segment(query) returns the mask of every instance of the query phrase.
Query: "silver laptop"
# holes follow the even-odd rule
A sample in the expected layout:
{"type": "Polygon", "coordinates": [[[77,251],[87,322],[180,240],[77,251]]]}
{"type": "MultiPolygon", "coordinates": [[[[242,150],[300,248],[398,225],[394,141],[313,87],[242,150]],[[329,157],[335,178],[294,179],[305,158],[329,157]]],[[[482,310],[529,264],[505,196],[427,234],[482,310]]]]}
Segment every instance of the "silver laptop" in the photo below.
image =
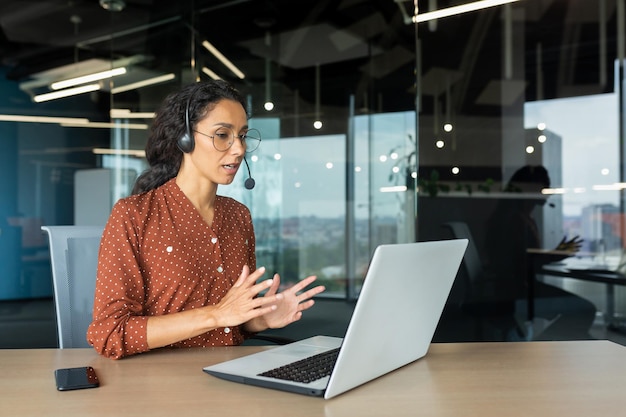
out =
{"type": "Polygon", "coordinates": [[[321,397],[329,399],[414,361],[426,355],[468,243],[465,238],[439,241],[382,245],[376,248],[369,267],[357,302],[344,338],[317,336],[250,355],[203,368],[204,372],[217,377],[236,382],[321,397]],[[294,378],[298,381],[289,380],[288,365],[316,355],[318,363],[326,355],[334,362],[327,366],[328,375],[319,377],[314,370],[301,371],[294,378]]]}

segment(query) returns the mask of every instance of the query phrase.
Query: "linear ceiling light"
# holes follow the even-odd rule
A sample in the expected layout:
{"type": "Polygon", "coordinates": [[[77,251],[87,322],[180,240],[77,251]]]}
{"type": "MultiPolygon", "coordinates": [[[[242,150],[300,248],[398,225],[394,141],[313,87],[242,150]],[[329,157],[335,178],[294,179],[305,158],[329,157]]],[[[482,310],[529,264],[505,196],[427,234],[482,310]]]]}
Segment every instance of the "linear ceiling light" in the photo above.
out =
{"type": "Polygon", "coordinates": [[[112,88],[111,91],[112,94],[115,94],[147,86],[164,82],[171,80],[175,78],[175,73],[170,73],[164,75],[150,78],[140,81],[117,87],[112,88]]]}
{"type": "Polygon", "coordinates": [[[430,12],[419,14],[413,17],[413,22],[418,23],[450,16],[469,12],[491,7],[502,5],[509,3],[515,2],[520,0],[483,0],[461,5],[455,6],[430,12]]]}
{"type": "Polygon", "coordinates": [[[210,69],[206,67],[202,67],[202,72],[209,76],[210,77],[215,80],[217,80],[221,79],[215,72],[210,69]]]}
{"type": "Polygon", "coordinates": [[[391,186],[387,187],[380,187],[379,191],[383,193],[396,192],[403,192],[407,191],[407,186],[391,186]]]}
{"type": "Polygon", "coordinates": [[[128,109],[118,109],[114,108],[110,110],[110,117],[114,119],[151,119],[155,117],[155,112],[132,112],[128,109]]]}
{"type": "Polygon", "coordinates": [[[145,151],[143,150],[121,149],[94,148],[92,151],[94,154],[101,155],[114,155],[133,156],[142,158],[146,156],[145,151]]]}
{"type": "Polygon", "coordinates": [[[39,123],[48,123],[59,124],[63,123],[86,124],[90,121],[86,118],[53,117],[43,116],[12,115],[7,114],[0,114],[0,121],[20,122],[39,123]]]}
{"type": "Polygon", "coordinates": [[[245,76],[242,71],[241,71],[230,61],[213,46],[213,45],[206,40],[202,42],[202,46],[206,48],[210,52],[221,62],[228,68],[238,77],[241,79],[245,79],[245,76]]]}
{"type": "Polygon", "coordinates": [[[56,99],[85,93],[99,90],[101,88],[99,84],[89,84],[87,85],[73,88],[51,92],[34,96],[33,100],[38,103],[42,102],[56,99]]]}
{"type": "Polygon", "coordinates": [[[51,89],[56,90],[64,89],[65,88],[109,78],[116,76],[125,74],[127,72],[125,67],[121,67],[99,72],[65,80],[52,83],[50,86],[51,89]]]}
{"type": "Polygon", "coordinates": [[[89,122],[87,123],[82,123],[78,124],[72,123],[62,123],[61,126],[66,127],[94,128],[117,129],[117,128],[122,129],[147,130],[149,126],[146,124],[134,123],[122,123],[100,122],[89,122]]]}

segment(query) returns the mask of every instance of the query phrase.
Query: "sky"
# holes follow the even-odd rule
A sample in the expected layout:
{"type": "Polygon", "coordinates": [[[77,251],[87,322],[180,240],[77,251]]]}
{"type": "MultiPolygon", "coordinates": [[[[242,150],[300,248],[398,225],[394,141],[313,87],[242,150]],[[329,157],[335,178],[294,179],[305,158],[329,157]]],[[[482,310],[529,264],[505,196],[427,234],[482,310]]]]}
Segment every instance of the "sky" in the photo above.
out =
{"type": "Polygon", "coordinates": [[[563,197],[564,216],[579,216],[583,208],[588,205],[606,203],[618,205],[618,191],[594,191],[593,187],[599,185],[609,185],[619,182],[619,135],[617,94],[606,94],[530,102],[525,105],[525,129],[536,128],[539,123],[546,123],[546,129],[560,136],[562,141],[562,163],[563,187],[567,189],[563,197]],[[576,193],[574,189],[586,191],[576,193]]]}

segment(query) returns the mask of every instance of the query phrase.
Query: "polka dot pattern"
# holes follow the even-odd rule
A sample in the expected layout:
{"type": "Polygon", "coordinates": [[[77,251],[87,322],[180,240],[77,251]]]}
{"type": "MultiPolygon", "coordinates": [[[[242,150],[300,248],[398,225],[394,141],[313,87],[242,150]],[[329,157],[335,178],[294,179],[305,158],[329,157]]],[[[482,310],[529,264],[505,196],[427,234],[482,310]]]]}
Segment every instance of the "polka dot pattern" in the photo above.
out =
{"type": "MultiPolygon", "coordinates": [[[[119,358],[149,350],[146,338],[148,317],[168,314],[218,303],[239,277],[242,267],[247,264],[254,270],[256,266],[254,233],[249,210],[242,204],[228,197],[217,196],[212,226],[208,225],[173,179],[162,186],[146,193],[119,200],[114,206],[102,237],[99,256],[93,318],[87,333],[88,342],[101,354],[111,358],[119,358]]],[[[203,347],[241,344],[245,335],[239,327],[217,329],[190,339],[177,342],[171,347],[203,347]]]]}

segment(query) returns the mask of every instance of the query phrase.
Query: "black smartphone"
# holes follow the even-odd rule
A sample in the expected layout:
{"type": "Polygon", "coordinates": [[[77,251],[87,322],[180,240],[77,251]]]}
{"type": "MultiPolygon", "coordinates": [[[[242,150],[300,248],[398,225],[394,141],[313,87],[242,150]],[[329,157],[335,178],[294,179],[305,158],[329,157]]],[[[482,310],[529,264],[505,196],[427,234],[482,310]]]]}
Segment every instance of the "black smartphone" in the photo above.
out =
{"type": "Polygon", "coordinates": [[[57,389],[60,391],[74,390],[79,389],[94,388],[99,386],[99,379],[93,367],[87,366],[88,367],[65,368],[55,370],[55,377],[57,389]]]}

